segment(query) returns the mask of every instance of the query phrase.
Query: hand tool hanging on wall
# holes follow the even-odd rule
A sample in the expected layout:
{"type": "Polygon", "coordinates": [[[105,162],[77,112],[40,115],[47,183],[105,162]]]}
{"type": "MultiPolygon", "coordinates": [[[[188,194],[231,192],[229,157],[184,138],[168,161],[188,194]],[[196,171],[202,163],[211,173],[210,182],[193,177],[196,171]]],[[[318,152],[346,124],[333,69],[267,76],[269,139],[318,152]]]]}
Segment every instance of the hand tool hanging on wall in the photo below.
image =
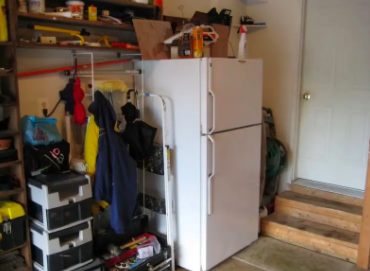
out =
{"type": "Polygon", "coordinates": [[[37,25],[29,24],[28,27],[30,29],[38,30],[42,31],[46,31],[62,33],[66,33],[71,35],[71,36],[79,38],[81,41],[80,40],[80,45],[83,45],[85,41],[83,36],[90,36],[91,34],[84,29],[83,29],[80,31],[73,30],[60,28],[50,27],[37,25]]]}

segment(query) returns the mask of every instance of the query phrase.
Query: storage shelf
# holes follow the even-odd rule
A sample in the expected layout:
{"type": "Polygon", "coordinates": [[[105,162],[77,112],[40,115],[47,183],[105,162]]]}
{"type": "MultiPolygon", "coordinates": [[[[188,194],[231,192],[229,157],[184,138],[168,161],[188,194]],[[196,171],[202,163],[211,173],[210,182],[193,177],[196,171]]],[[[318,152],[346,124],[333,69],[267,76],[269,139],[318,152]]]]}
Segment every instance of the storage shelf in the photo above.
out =
{"type": "Polygon", "coordinates": [[[20,160],[17,160],[13,161],[4,163],[0,163],[0,168],[4,168],[13,166],[21,162],[20,160]]]}
{"type": "Polygon", "coordinates": [[[21,42],[17,45],[18,48],[22,48],[43,49],[49,49],[68,50],[89,51],[114,52],[112,53],[124,53],[128,55],[135,55],[140,56],[141,54],[139,50],[131,50],[118,48],[98,47],[81,46],[77,45],[66,45],[66,46],[55,44],[43,44],[29,43],[21,42]]]}
{"type": "Polygon", "coordinates": [[[18,268],[11,271],[31,271],[34,269],[27,267],[20,267],[18,268]]]}
{"type": "Polygon", "coordinates": [[[13,72],[7,72],[0,70],[0,77],[8,77],[13,76],[13,72]]]}
{"type": "Polygon", "coordinates": [[[10,46],[14,44],[11,42],[0,42],[0,46],[10,46]]]}
{"type": "Polygon", "coordinates": [[[6,197],[19,194],[20,193],[24,191],[23,188],[17,188],[17,189],[6,191],[0,191],[0,199],[6,197]]]}
{"type": "Polygon", "coordinates": [[[91,0],[98,3],[104,3],[118,5],[128,7],[134,7],[141,8],[152,9],[157,8],[156,6],[147,4],[143,4],[129,1],[125,0],[91,0]]]}
{"type": "Polygon", "coordinates": [[[26,243],[25,243],[21,245],[5,251],[1,251],[0,254],[1,255],[14,251],[22,248],[26,246],[28,244],[26,243]]]}
{"type": "Polygon", "coordinates": [[[18,13],[18,15],[19,19],[43,21],[45,21],[49,23],[57,23],[74,25],[78,25],[90,27],[108,28],[109,29],[119,30],[134,31],[134,27],[128,24],[113,24],[104,22],[96,21],[81,20],[70,18],[40,14],[24,13],[18,13]]]}
{"type": "Polygon", "coordinates": [[[6,104],[0,104],[0,107],[10,107],[17,106],[15,102],[14,103],[6,104]]]}
{"type": "MultiPolygon", "coordinates": [[[[248,29],[249,28],[267,28],[267,25],[246,25],[248,29]]],[[[239,26],[241,25],[235,25],[232,27],[237,28],[241,27],[239,26]]]]}
{"type": "Polygon", "coordinates": [[[2,138],[14,136],[19,134],[19,133],[15,131],[6,130],[4,131],[0,131],[0,139],[2,138]]]}

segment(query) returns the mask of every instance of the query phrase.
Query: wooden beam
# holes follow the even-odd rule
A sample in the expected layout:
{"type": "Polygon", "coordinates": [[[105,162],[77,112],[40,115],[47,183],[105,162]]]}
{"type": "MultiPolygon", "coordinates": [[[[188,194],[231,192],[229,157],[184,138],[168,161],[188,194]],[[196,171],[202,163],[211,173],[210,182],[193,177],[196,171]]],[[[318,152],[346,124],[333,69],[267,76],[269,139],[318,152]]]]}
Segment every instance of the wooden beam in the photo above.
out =
{"type": "Polygon", "coordinates": [[[295,193],[291,191],[285,191],[277,196],[275,200],[275,205],[282,205],[297,209],[319,214],[327,216],[327,217],[340,219],[357,223],[362,223],[362,208],[357,206],[351,205],[342,204],[324,199],[311,197],[301,194],[295,193]]]}
{"type": "Polygon", "coordinates": [[[363,209],[361,229],[360,235],[359,252],[358,250],[357,267],[365,269],[369,269],[370,247],[370,144],[369,146],[368,161],[367,170],[366,185],[365,189],[363,209]]]}
{"type": "Polygon", "coordinates": [[[335,230],[331,227],[326,225],[322,225],[317,223],[280,214],[275,213],[262,220],[262,234],[289,243],[315,251],[324,254],[339,258],[355,263],[358,255],[358,234],[339,229],[335,230]]]}
{"type": "Polygon", "coordinates": [[[295,208],[291,206],[281,204],[277,204],[275,207],[275,212],[278,213],[287,215],[312,221],[331,226],[358,233],[360,232],[361,222],[356,222],[352,220],[348,220],[342,219],[337,218],[322,214],[315,212],[299,209],[295,208]]]}

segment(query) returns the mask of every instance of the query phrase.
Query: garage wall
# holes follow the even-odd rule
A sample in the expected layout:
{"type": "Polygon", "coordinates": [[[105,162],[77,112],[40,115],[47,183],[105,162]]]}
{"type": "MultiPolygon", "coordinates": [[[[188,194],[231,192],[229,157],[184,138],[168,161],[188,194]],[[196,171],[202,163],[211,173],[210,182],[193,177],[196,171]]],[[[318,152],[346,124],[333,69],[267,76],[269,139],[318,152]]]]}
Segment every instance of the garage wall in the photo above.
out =
{"type": "Polygon", "coordinates": [[[297,90],[299,82],[299,56],[300,48],[302,12],[303,0],[247,0],[247,14],[252,17],[255,21],[264,21],[269,25],[265,28],[251,31],[248,36],[249,48],[249,56],[252,58],[262,58],[264,61],[264,91],[263,102],[264,106],[273,109],[277,131],[277,136],[287,147],[290,151],[289,160],[289,169],[283,174],[280,185],[280,190],[287,190],[287,183],[291,182],[293,169],[292,162],[295,159],[293,147],[294,149],[295,132],[292,128],[292,124],[297,121],[298,115],[295,111],[297,96],[297,90]]]}

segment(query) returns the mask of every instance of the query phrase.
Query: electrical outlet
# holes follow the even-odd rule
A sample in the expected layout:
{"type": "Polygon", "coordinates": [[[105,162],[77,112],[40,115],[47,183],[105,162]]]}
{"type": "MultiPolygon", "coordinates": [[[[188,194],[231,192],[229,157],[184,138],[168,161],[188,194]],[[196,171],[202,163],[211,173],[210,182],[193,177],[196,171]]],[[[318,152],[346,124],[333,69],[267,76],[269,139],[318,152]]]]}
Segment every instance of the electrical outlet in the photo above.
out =
{"type": "Polygon", "coordinates": [[[40,98],[39,100],[38,98],[38,107],[37,116],[42,117],[44,117],[43,113],[43,109],[48,109],[49,111],[49,100],[44,98],[40,98]]]}

